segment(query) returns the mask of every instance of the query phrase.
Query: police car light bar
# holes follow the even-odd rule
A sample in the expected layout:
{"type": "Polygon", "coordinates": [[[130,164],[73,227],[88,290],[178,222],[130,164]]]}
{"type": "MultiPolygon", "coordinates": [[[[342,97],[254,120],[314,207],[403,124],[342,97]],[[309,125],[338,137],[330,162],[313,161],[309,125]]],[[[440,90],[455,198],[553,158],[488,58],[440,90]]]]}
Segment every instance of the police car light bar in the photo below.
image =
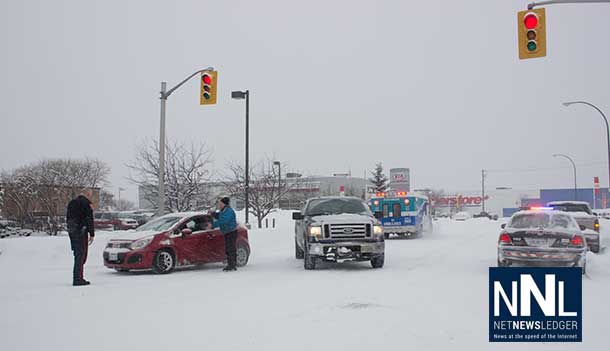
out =
{"type": "Polygon", "coordinates": [[[537,206],[530,207],[530,210],[535,210],[533,211],[540,210],[553,210],[553,207],[544,207],[538,206],[537,206]]]}

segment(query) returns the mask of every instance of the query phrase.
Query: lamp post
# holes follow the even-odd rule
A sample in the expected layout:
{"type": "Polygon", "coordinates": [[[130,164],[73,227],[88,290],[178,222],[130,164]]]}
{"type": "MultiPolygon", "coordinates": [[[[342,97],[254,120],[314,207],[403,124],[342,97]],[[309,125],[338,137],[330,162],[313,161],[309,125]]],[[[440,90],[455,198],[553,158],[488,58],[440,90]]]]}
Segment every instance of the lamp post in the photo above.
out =
{"type": "Polygon", "coordinates": [[[571,163],[573,167],[574,179],[574,200],[577,200],[577,185],[576,170],[576,166],[573,160],[568,156],[564,154],[554,154],[553,157],[562,157],[568,159],[571,163]]]}
{"type": "Polygon", "coordinates": [[[250,225],[249,224],[249,160],[249,90],[244,91],[233,91],[231,95],[233,99],[239,99],[237,100],[245,99],[246,111],[245,136],[245,182],[244,187],[245,209],[245,218],[246,226],[250,225]]]}
{"type": "Polygon", "coordinates": [[[118,201],[117,205],[119,205],[116,207],[120,207],[117,209],[122,210],[120,209],[121,203],[121,192],[125,190],[124,188],[120,187],[118,189],[118,201]]]}
{"type": "Polygon", "coordinates": [[[165,135],[166,129],[166,106],[167,100],[172,93],[197,74],[207,71],[213,71],[213,67],[210,67],[196,71],[172,88],[167,90],[167,82],[161,82],[160,101],[161,99],[160,112],[160,127],[159,150],[159,164],[158,187],[157,215],[163,215],[165,212],[165,160],[165,145],[166,139],[165,135]]]}
{"type": "Polygon", "coordinates": [[[278,167],[278,208],[280,207],[280,202],[282,194],[281,172],[281,162],[279,161],[274,161],[273,164],[274,165],[278,167]]]}
{"type": "Polygon", "coordinates": [[[570,102],[564,102],[563,105],[567,107],[576,104],[583,104],[591,107],[598,111],[605,123],[606,127],[607,144],[608,162],[608,164],[609,188],[610,186],[610,127],[607,119],[603,112],[596,106],[588,102],[584,101],[574,101],[570,102]]]}

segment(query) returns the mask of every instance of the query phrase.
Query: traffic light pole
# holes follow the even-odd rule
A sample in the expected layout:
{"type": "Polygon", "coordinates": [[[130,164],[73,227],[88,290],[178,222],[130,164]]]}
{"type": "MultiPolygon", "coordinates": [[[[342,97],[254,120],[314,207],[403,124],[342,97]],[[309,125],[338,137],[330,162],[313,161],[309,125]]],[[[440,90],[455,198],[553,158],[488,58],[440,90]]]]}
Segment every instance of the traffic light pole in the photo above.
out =
{"type": "Polygon", "coordinates": [[[178,84],[169,90],[166,90],[167,86],[167,82],[161,82],[160,101],[161,99],[160,114],[160,128],[159,151],[159,167],[158,190],[157,215],[164,215],[166,207],[165,188],[165,160],[166,136],[165,138],[166,130],[166,105],[168,97],[190,79],[196,75],[206,71],[213,71],[213,67],[208,67],[208,68],[196,71],[178,84]]]}
{"type": "Polygon", "coordinates": [[[565,4],[586,3],[610,3],[610,0],[549,0],[547,1],[535,2],[528,4],[528,10],[531,10],[538,6],[554,4],[565,4]]]}

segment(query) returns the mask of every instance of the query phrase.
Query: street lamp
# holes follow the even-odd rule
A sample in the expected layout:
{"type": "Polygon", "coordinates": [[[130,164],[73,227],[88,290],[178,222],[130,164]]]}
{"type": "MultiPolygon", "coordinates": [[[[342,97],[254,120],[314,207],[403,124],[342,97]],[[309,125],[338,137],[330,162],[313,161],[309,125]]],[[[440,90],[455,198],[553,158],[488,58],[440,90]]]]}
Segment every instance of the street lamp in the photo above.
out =
{"type": "Polygon", "coordinates": [[[610,127],[607,119],[603,112],[596,106],[588,102],[584,101],[574,101],[570,102],[564,102],[563,105],[567,107],[576,104],[583,104],[591,107],[598,111],[601,116],[606,124],[607,143],[608,163],[608,167],[609,185],[610,188],[610,127]]]}
{"type": "Polygon", "coordinates": [[[245,182],[244,186],[245,208],[245,221],[246,225],[249,225],[249,165],[249,90],[244,91],[234,91],[231,93],[231,97],[238,100],[245,99],[246,109],[245,139],[245,182]]]}
{"type": "Polygon", "coordinates": [[[279,161],[275,161],[274,160],[273,165],[278,167],[278,190],[279,188],[278,197],[278,209],[279,207],[282,194],[281,175],[281,162],[279,161]]]}
{"type": "Polygon", "coordinates": [[[553,157],[562,157],[568,159],[571,163],[573,167],[574,179],[574,200],[577,200],[577,185],[576,170],[576,166],[573,160],[568,156],[564,154],[554,154],[553,157]]]}

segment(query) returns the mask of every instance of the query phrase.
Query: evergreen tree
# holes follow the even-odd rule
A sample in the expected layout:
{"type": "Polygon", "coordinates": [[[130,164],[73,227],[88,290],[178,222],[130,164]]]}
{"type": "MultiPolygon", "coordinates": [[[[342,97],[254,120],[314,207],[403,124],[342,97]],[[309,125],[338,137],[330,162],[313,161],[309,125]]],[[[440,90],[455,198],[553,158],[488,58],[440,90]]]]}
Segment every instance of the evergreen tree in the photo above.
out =
{"type": "Polygon", "coordinates": [[[384,176],[382,163],[377,163],[375,169],[371,174],[372,174],[372,178],[369,178],[369,181],[374,185],[375,191],[376,192],[384,192],[387,190],[388,186],[387,181],[388,183],[388,179],[385,175],[384,176]]]}

